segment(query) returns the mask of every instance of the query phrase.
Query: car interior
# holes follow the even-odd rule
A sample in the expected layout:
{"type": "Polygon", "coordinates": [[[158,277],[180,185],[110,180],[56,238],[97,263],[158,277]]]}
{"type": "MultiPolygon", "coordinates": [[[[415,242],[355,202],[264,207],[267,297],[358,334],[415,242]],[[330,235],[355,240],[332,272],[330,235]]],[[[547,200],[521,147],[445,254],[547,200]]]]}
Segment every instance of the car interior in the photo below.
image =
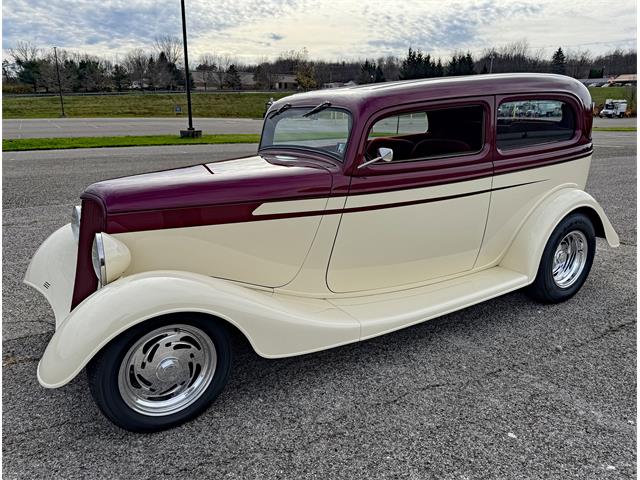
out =
{"type": "MultiPolygon", "coordinates": [[[[566,140],[573,138],[575,127],[575,114],[573,110],[567,103],[558,102],[560,106],[560,116],[550,117],[537,117],[529,111],[525,112],[519,112],[511,116],[497,118],[497,146],[501,149],[517,148],[537,144],[566,140]]],[[[515,108],[517,112],[517,102],[510,102],[516,104],[515,108]]],[[[512,108],[507,104],[507,110],[512,108]]]]}
{"type": "Polygon", "coordinates": [[[383,119],[375,124],[369,135],[366,154],[369,160],[378,156],[378,149],[382,147],[393,149],[393,161],[405,161],[458,154],[471,153],[481,150],[483,143],[483,122],[484,108],[478,105],[427,111],[423,131],[416,132],[415,125],[411,128],[400,129],[401,120],[409,115],[383,119]],[[394,126],[394,119],[398,119],[395,133],[375,126],[384,122],[388,125],[394,126]]]}

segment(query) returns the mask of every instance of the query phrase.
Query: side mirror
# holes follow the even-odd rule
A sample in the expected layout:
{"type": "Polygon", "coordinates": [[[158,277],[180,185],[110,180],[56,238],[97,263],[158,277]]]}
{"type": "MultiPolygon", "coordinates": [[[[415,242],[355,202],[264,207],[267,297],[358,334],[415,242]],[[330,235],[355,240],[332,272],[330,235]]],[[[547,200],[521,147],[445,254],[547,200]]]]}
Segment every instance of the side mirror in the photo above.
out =
{"type": "Polygon", "coordinates": [[[390,148],[382,147],[378,149],[378,157],[363,163],[356,168],[360,169],[364,167],[380,161],[389,162],[393,161],[393,150],[390,148]]]}

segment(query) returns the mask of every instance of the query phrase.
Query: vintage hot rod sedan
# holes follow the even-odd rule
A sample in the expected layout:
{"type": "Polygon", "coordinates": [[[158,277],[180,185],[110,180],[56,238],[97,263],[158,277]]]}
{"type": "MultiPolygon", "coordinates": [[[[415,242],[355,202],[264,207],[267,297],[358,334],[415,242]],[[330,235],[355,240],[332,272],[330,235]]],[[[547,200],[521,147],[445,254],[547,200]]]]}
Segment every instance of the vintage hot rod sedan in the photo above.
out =
{"type": "Polygon", "coordinates": [[[56,330],[38,366],[38,382],[51,389],[67,384],[86,366],[90,391],[104,414],[119,426],[136,431],[154,431],[176,425],[202,412],[223,390],[231,365],[230,330],[241,333],[260,356],[274,358],[305,354],[374,337],[433,318],[521,288],[542,302],[562,302],[580,290],[591,268],[598,236],[617,247],[619,238],[599,205],[585,190],[593,148],[591,98],[585,86],[566,76],[511,74],[395,82],[296,94],[273,103],[266,116],[257,155],[104,181],[89,186],[81,196],[83,205],[74,208],[71,223],[54,232],[35,253],[24,280],[47,298],[55,314],[56,330]]]}

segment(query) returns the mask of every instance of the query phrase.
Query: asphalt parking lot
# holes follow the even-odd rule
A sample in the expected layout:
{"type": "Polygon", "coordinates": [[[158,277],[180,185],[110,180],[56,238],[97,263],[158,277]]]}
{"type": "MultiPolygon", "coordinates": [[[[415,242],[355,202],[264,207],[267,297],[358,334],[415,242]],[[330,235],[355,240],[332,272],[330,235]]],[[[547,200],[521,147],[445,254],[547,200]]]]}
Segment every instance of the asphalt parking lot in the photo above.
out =
{"type": "Polygon", "coordinates": [[[116,428],[102,416],[91,399],[83,373],[64,389],[46,390],[37,385],[36,364],[53,332],[53,316],[43,297],[21,283],[30,257],[49,234],[67,221],[83,187],[99,179],[241,155],[255,151],[255,145],[128,148],[4,154],[3,165],[3,471],[5,478],[128,478],[149,479],[172,478],[326,478],[561,479],[636,478],[636,133],[594,133],[596,149],[587,190],[600,201],[620,236],[622,245],[614,250],[600,240],[590,278],[575,298],[561,305],[540,306],[518,292],[383,337],[311,355],[279,360],[263,360],[239,342],[231,382],[213,406],[199,418],[176,429],[151,435],[132,434],[116,428]]]}

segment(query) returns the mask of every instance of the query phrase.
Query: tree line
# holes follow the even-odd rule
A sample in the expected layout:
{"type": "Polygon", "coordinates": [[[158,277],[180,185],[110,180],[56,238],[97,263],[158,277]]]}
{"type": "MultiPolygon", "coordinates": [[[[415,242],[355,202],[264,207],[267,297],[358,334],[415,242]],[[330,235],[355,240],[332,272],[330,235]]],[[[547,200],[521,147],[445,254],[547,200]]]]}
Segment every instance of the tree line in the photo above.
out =
{"type": "MultiPolygon", "coordinates": [[[[321,87],[326,84],[353,82],[360,84],[395,80],[493,73],[526,72],[557,73],[579,78],[595,78],[636,72],[637,51],[618,49],[596,56],[587,50],[564,51],[560,46],[551,57],[545,57],[542,50],[533,51],[524,40],[496,48],[487,48],[475,57],[469,52],[455,52],[448,58],[435,57],[423,50],[410,47],[405,57],[390,56],[360,60],[326,61],[310,59],[307,49],[284,52],[274,60],[263,58],[251,64],[242,63],[231,56],[206,53],[200,56],[192,67],[200,86],[204,85],[204,89],[227,89],[238,90],[243,88],[242,75],[248,75],[255,89],[270,90],[286,75],[294,75],[299,89],[307,90],[321,87]]],[[[10,93],[49,92],[58,91],[58,75],[64,92],[99,92],[137,89],[142,91],[185,89],[185,74],[182,59],[182,44],[178,37],[167,36],[158,37],[150,50],[134,49],[116,61],[93,55],[57,50],[57,68],[54,52],[41,49],[27,42],[18,42],[2,62],[3,90],[10,93]]]]}

